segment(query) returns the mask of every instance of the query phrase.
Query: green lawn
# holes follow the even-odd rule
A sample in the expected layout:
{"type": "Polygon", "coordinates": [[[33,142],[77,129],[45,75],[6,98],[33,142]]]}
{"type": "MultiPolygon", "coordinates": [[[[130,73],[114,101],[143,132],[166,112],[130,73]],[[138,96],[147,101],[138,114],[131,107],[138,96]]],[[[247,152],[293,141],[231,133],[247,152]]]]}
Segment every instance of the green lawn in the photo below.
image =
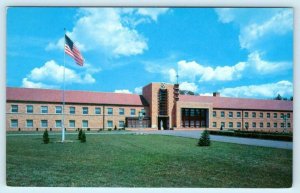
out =
{"type": "MultiPolygon", "coordinates": [[[[87,143],[81,143],[76,140],[77,135],[67,135],[67,139],[75,141],[71,143],[60,143],[42,144],[42,136],[7,136],[7,185],[12,186],[79,186],[102,187],[252,187],[290,187],[292,183],[292,151],[288,150],[217,142],[213,142],[211,147],[196,147],[197,140],[193,139],[169,136],[149,135],[129,135],[87,135],[87,143]]],[[[50,132],[51,141],[59,140],[59,135],[51,136],[50,132]]]]}

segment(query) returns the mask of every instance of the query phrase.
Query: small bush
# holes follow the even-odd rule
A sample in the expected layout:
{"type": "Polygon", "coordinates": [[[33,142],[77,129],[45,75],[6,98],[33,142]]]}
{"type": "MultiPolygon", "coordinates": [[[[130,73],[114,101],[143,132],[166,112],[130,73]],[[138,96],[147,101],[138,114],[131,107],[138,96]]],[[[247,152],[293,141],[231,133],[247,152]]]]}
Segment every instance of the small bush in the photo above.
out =
{"type": "Polygon", "coordinates": [[[38,131],[38,128],[36,128],[36,131],[38,131]]]}
{"type": "Polygon", "coordinates": [[[18,128],[18,131],[21,131],[21,128],[18,128]]]}
{"type": "Polygon", "coordinates": [[[52,128],[50,128],[50,131],[52,131],[52,128]]]}
{"type": "Polygon", "coordinates": [[[81,128],[78,133],[78,140],[81,140],[82,138],[82,136],[83,132],[81,128]]]}
{"type": "Polygon", "coordinates": [[[125,130],[125,127],[123,127],[122,130],[125,130]]]}
{"type": "Polygon", "coordinates": [[[206,129],[205,131],[203,131],[200,138],[198,142],[198,146],[210,146],[210,138],[209,133],[206,129]]]}
{"type": "Polygon", "coordinates": [[[86,135],[84,131],[83,130],[80,141],[83,143],[87,142],[86,141],[86,135]]]}
{"type": "Polygon", "coordinates": [[[87,131],[90,131],[90,128],[87,128],[87,131]]]}
{"type": "Polygon", "coordinates": [[[117,130],[117,126],[115,124],[114,130],[117,130]]]}
{"type": "Polygon", "coordinates": [[[43,138],[43,140],[44,144],[48,144],[50,141],[47,129],[44,131],[43,138]]]}
{"type": "Polygon", "coordinates": [[[108,131],[112,131],[112,129],[110,128],[108,128],[108,131]]]}

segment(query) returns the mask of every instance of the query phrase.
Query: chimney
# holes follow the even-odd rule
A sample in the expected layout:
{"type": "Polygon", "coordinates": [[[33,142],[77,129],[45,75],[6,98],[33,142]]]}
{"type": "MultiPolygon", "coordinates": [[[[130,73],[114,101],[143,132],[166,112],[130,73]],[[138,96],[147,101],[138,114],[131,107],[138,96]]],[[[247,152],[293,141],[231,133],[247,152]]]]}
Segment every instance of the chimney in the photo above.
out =
{"type": "Polygon", "coordinates": [[[213,96],[216,97],[220,97],[220,92],[213,92],[213,96]]]}

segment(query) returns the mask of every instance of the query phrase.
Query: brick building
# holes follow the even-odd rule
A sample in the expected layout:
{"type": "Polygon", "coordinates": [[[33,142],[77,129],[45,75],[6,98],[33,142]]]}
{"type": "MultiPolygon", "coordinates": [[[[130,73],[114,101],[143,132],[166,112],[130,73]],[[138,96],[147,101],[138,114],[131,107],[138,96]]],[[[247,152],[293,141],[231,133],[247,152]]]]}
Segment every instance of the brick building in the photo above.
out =
{"type": "Polygon", "coordinates": [[[203,96],[179,95],[179,84],[151,83],[143,87],[142,95],[133,94],[111,93],[79,91],[65,91],[65,106],[63,110],[61,90],[19,88],[7,88],[6,120],[7,130],[34,130],[47,128],[53,130],[59,130],[62,126],[62,112],[64,112],[64,126],[69,130],[74,130],[78,128],[89,128],[93,130],[125,127],[130,128],[175,129],[193,129],[198,128],[221,129],[233,129],[267,131],[292,131],[293,125],[293,101],[265,100],[221,97],[219,93],[214,93],[213,96],[203,96]],[[143,113],[144,117],[141,121],[138,116],[143,113]]]}

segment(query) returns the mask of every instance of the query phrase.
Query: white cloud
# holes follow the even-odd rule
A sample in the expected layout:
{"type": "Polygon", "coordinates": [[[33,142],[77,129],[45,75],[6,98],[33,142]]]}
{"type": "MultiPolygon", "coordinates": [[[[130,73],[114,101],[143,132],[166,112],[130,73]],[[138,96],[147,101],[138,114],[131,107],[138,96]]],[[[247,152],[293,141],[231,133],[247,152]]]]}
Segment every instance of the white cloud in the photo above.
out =
{"type": "Polygon", "coordinates": [[[39,88],[50,89],[57,88],[57,86],[44,84],[39,82],[35,82],[37,83],[28,80],[28,78],[23,78],[22,83],[22,87],[29,88],[39,88]]]}
{"type": "Polygon", "coordinates": [[[215,11],[217,12],[219,19],[220,22],[224,23],[228,23],[234,20],[235,16],[232,11],[234,9],[230,8],[216,8],[215,11]]]}
{"type": "Polygon", "coordinates": [[[285,96],[288,97],[293,95],[293,85],[290,81],[283,80],[276,83],[272,83],[257,85],[242,86],[238,87],[230,88],[225,88],[218,91],[224,96],[237,97],[257,97],[272,98],[278,95],[279,93],[281,96],[285,96]]]}
{"type": "Polygon", "coordinates": [[[198,88],[196,84],[194,83],[186,82],[182,82],[181,84],[180,82],[179,89],[181,90],[185,90],[195,92],[197,92],[198,88]]]}
{"type": "Polygon", "coordinates": [[[138,14],[145,16],[149,16],[152,20],[157,21],[158,16],[165,13],[170,9],[167,8],[139,8],[137,11],[138,14]]]}
{"type": "Polygon", "coordinates": [[[142,88],[144,87],[137,87],[134,89],[134,93],[138,94],[142,94],[142,88]]]}
{"type": "Polygon", "coordinates": [[[116,90],[113,92],[117,93],[121,93],[132,94],[132,92],[131,92],[127,89],[119,89],[121,90],[116,90]]]}
{"type": "Polygon", "coordinates": [[[213,94],[211,93],[201,93],[198,95],[203,96],[213,96],[213,94]]]}

